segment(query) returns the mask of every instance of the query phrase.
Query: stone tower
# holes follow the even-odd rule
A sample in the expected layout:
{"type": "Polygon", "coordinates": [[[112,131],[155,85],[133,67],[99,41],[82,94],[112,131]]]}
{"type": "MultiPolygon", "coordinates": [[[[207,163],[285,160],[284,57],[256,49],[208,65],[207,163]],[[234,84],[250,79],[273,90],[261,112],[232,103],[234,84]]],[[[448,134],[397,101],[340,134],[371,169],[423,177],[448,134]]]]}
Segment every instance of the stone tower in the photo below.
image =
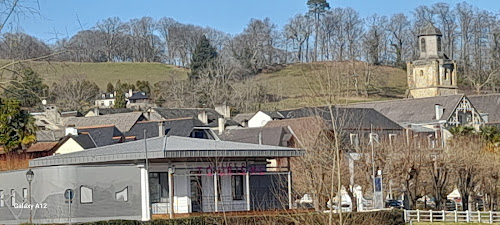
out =
{"type": "Polygon", "coordinates": [[[420,57],[416,60],[407,64],[407,76],[410,98],[418,98],[439,96],[457,94],[458,92],[456,70],[456,65],[455,61],[449,59],[443,51],[442,44],[442,34],[440,30],[430,23],[423,28],[418,36],[420,57]]]}

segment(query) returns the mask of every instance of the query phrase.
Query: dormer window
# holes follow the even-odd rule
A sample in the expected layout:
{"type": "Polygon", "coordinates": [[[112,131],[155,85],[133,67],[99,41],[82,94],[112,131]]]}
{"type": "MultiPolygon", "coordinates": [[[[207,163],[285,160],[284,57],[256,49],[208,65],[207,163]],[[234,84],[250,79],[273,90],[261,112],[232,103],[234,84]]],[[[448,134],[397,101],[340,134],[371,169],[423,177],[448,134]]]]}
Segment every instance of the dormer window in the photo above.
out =
{"type": "Polygon", "coordinates": [[[426,47],[425,38],[422,38],[421,41],[421,47],[420,45],[421,49],[421,52],[425,52],[426,51],[426,47]]]}
{"type": "Polygon", "coordinates": [[[442,49],[441,44],[442,46],[441,41],[441,37],[437,37],[437,50],[439,53],[442,49]]]}
{"type": "Polygon", "coordinates": [[[102,98],[105,99],[105,94],[102,94],[102,98]]]}

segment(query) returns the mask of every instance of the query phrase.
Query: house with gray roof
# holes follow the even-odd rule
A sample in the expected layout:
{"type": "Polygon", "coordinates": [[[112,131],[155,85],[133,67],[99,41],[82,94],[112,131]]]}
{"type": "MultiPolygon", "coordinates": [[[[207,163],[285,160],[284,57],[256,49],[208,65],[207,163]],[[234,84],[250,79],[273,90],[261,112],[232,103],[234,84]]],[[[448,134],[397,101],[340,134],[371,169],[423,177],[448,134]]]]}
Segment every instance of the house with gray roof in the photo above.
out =
{"type": "Polygon", "coordinates": [[[113,125],[121,132],[126,132],[130,130],[136,122],[145,120],[146,119],[141,112],[128,112],[130,113],[109,114],[109,115],[86,117],[78,117],[64,118],[63,123],[64,126],[87,127],[101,126],[108,125],[113,125]]]}
{"type": "Polygon", "coordinates": [[[171,119],[156,121],[141,121],[136,123],[129,131],[124,134],[127,139],[129,138],[135,140],[144,139],[144,131],[146,131],[146,137],[149,138],[163,136],[172,136],[189,137],[207,139],[217,140],[218,138],[216,134],[208,127],[196,118],[186,117],[188,118],[183,118],[171,119]]]}
{"type": "MultiPolygon", "coordinates": [[[[232,211],[273,210],[292,206],[291,183],[291,175],[289,166],[270,169],[267,164],[267,159],[299,157],[304,154],[304,150],[286,147],[172,136],[163,136],[99,147],[71,153],[49,156],[31,160],[30,167],[34,174],[32,185],[31,203],[44,206],[32,209],[33,224],[70,223],[68,210],[71,203],[71,223],[119,219],[148,221],[156,214],[169,214],[172,219],[179,213],[227,212],[232,211]],[[74,194],[74,200],[65,202],[64,194],[67,189],[71,189],[74,194]]],[[[0,224],[24,223],[29,217],[29,211],[18,206],[26,200],[26,169],[0,173],[0,180],[6,180],[10,182],[0,182],[0,188],[3,204],[0,208],[0,224]]]]}
{"type": "Polygon", "coordinates": [[[466,97],[471,101],[471,102],[475,108],[479,111],[483,118],[485,123],[490,124],[500,124],[500,94],[489,94],[485,95],[471,95],[466,97]]]}
{"type": "Polygon", "coordinates": [[[404,99],[385,101],[379,101],[353,104],[349,107],[366,108],[371,108],[376,110],[390,119],[405,127],[418,126],[433,126],[441,124],[445,126],[453,126],[457,125],[478,127],[485,122],[479,110],[475,108],[475,103],[468,97],[462,94],[458,95],[452,95],[411,99],[404,99]]]}

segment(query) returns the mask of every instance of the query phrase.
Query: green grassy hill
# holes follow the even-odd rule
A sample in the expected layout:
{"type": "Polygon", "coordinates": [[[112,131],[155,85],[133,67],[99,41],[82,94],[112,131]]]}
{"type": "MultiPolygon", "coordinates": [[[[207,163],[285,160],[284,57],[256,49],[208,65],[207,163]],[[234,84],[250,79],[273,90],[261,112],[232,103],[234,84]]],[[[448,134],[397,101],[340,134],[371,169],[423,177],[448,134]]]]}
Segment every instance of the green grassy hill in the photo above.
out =
{"type": "MultiPolygon", "coordinates": [[[[45,82],[49,85],[66,74],[67,75],[75,74],[85,76],[89,79],[97,83],[102,89],[106,89],[106,85],[110,82],[114,85],[117,81],[134,83],[138,80],[147,80],[152,84],[162,80],[177,79],[186,79],[188,70],[180,67],[158,63],[86,63],[64,62],[29,62],[29,64],[24,63],[25,66],[29,66],[43,76],[45,82]]],[[[0,60],[0,66],[5,65],[10,61],[0,60]]],[[[3,77],[5,78],[10,77],[11,74],[4,72],[3,77]]]]}
{"type": "MultiPolygon", "coordinates": [[[[148,80],[152,85],[161,80],[180,79],[187,79],[188,69],[157,63],[86,63],[64,62],[40,62],[26,62],[23,66],[29,66],[43,76],[45,82],[49,85],[66,75],[71,75],[75,74],[84,76],[97,83],[104,91],[109,81],[114,85],[117,81],[134,83],[138,80],[148,80]]],[[[272,69],[268,69],[252,78],[251,81],[259,82],[265,87],[268,94],[278,96],[281,100],[277,102],[262,103],[262,109],[268,109],[285,108],[325,104],[322,98],[313,98],[311,89],[318,89],[317,83],[307,81],[313,81],[318,74],[334,70],[354,69],[357,74],[366,72],[366,64],[359,62],[354,63],[348,62],[323,62],[321,63],[300,63],[272,69]]],[[[369,90],[370,98],[358,95],[349,96],[348,102],[381,100],[393,97],[403,97],[406,89],[406,72],[401,69],[385,66],[371,66],[370,70],[372,74],[372,85],[369,90]]],[[[3,80],[12,75],[4,69],[1,73],[3,80]]],[[[0,59],[0,66],[5,65],[10,61],[0,59]]],[[[354,90],[354,86],[350,85],[350,89],[354,90]]]]}
{"type": "MultiPolygon", "coordinates": [[[[366,64],[361,62],[357,62],[353,64],[350,62],[322,62],[320,63],[303,63],[290,65],[278,70],[271,72],[265,72],[257,75],[254,79],[267,87],[267,90],[272,94],[279,96],[283,99],[279,102],[264,104],[264,108],[271,110],[277,108],[285,108],[325,104],[324,99],[313,97],[314,93],[311,89],[319,89],[318,77],[328,73],[335,77],[333,70],[340,71],[343,75],[347,70],[351,69],[351,73],[361,74],[367,72],[366,64]]],[[[381,100],[397,97],[404,97],[407,88],[406,71],[401,69],[387,66],[377,66],[371,65],[369,70],[371,73],[371,84],[368,92],[370,97],[355,94],[354,79],[350,78],[351,82],[348,88],[352,94],[345,100],[348,102],[355,102],[381,100]]],[[[363,76],[358,76],[358,86],[361,87],[363,80],[363,76]]]]}

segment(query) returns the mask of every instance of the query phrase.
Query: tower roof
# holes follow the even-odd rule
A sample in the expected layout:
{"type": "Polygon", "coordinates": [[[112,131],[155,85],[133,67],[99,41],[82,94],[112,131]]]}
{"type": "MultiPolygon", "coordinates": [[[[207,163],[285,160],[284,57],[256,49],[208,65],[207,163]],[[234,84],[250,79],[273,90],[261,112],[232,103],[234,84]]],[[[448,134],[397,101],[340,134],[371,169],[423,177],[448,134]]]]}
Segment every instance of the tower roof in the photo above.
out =
{"type": "Polygon", "coordinates": [[[442,36],[442,34],[440,30],[431,23],[430,22],[419,32],[421,33],[417,36],[442,36]]]}

